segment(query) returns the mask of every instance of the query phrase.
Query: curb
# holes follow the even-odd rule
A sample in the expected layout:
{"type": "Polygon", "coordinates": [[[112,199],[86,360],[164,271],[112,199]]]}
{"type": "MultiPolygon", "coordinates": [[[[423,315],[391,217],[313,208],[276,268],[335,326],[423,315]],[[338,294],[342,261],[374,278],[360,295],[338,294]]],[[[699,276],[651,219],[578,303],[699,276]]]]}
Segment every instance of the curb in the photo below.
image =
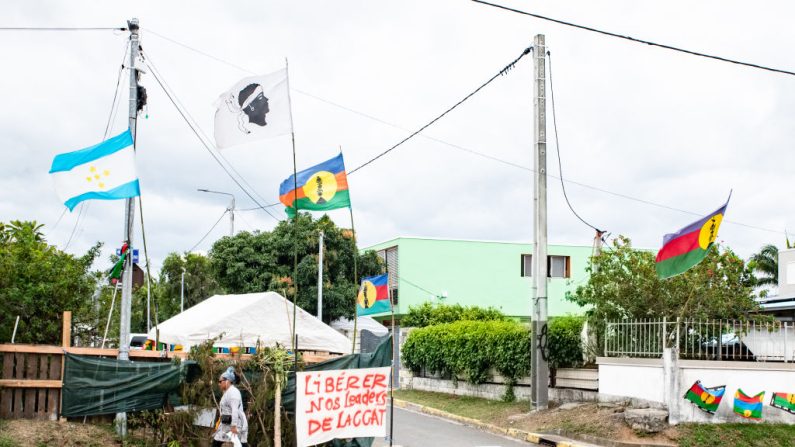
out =
{"type": "Polygon", "coordinates": [[[455,421],[465,425],[477,428],[490,433],[508,437],[522,441],[526,441],[545,446],[570,447],[592,447],[594,444],[584,444],[555,435],[545,434],[530,432],[512,428],[503,428],[474,419],[453,414],[429,407],[398,399],[394,399],[395,406],[400,408],[412,410],[421,413],[427,414],[446,419],[455,421]]]}

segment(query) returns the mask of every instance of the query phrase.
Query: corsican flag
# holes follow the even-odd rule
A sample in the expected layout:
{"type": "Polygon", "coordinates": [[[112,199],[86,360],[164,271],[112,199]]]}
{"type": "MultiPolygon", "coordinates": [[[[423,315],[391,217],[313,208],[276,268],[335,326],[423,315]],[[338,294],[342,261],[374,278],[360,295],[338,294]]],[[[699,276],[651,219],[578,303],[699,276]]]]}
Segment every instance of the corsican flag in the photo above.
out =
{"type": "Polygon", "coordinates": [[[288,134],[292,131],[292,125],[286,68],[266,75],[243,78],[219,97],[215,104],[214,133],[217,148],[224,148],[265,138],[288,134]]]}
{"type": "Polygon", "coordinates": [[[121,134],[93,146],[72,152],[56,155],[49,172],[53,177],[57,194],[71,211],[79,202],[92,199],[109,200],[130,198],[141,195],[134,162],[133,139],[129,129],[121,134]]]}

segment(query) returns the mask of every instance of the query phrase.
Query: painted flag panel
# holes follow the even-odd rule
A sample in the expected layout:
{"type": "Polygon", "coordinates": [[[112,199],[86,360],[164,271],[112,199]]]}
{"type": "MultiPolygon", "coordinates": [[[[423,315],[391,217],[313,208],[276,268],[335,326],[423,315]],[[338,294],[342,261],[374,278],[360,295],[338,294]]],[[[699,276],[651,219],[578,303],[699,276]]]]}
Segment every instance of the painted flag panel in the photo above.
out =
{"type": "Polygon", "coordinates": [[[81,202],[89,199],[106,200],[124,199],[139,196],[140,189],[135,167],[135,158],[132,135],[129,130],[93,146],[76,151],[55,155],[50,170],[58,195],[70,211],[81,202]]]}
{"type": "Polygon", "coordinates": [[[795,414],[795,394],[789,393],[774,392],[771,399],[770,406],[786,411],[792,414],[795,414]]]}
{"type": "Polygon", "coordinates": [[[217,99],[214,123],[214,134],[217,148],[223,148],[291,133],[292,127],[287,74],[287,68],[266,75],[247,77],[239,81],[217,99]]]}
{"type": "Polygon", "coordinates": [[[734,412],[742,417],[750,419],[761,419],[765,392],[763,391],[754,396],[748,396],[740,389],[738,389],[735,394],[734,405],[734,412]]]}
{"type": "Polygon", "coordinates": [[[289,177],[281,183],[279,193],[281,202],[287,207],[286,211],[289,216],[293,217],[296,209],[300,210],[323,211],[351,206],[343,156],[341,153],[335,157],[324,162],[299,172],[294,176],[289,177]]]}
{"type": "Polygon", "coordinates": [[[684,397],[687,400],[706,412],[713,414],[717,411],[725,391],[725,385],[716,387],[708,388],[703,387],[700,381],[696,381],[687,392],[684,397]]]}
{"type": "Polygon", "coordinates": [[[673,233],[664,235],[663,246],[658,253],[656,259],[656,269],[658,276],[663,279],[675,276],[685,272],[703,260],[717,237],[719,228],[728,204],[728,200],[724,205],[705,217],[673,233]]]}
{"type": "Polygon", "coordinates": [[[390,308],[388,288],[388,275],[384,274],[363,279],[357,299],[357,304],[356,308],[358,316],[362,316],[374,314],[390,312],[390,308]]]}

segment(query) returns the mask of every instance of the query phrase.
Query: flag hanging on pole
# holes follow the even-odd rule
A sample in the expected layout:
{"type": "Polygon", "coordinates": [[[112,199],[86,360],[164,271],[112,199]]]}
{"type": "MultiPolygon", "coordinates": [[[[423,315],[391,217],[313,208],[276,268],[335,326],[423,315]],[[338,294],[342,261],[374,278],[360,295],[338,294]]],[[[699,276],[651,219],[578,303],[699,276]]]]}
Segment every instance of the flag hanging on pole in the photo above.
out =
{"type": "Polygon", "coordinates": [[[122,272],[125,264],[126,258],[128,254],[128,244],[125,243],[120,250],[121,254],[118,260],[114,265],[109,275],[112,283],[114,284],[121,279],[122,272]]]}
{"type": "Polygon", "coordinates": [[[52,174],[58,196],[62,199],[71,212],[81,201],[93,199],[104,200],[126,199],[140,195],[139,181],[136,175],[132,134],[129,129],[121,134],[93,146],[76,151],[55,155],[49,173],[52,174]]]}
{"type": "Polygon", "coordinates": [[[292,129],[287,70],[283,69],[269,74],[244,78],[221,95],[215,103],[214,134],[217,148],[223,148],[291,133],[292,129]]]}
{"type": "Polygon", "coordinates": [[[296,208],[300,210],[323,211],[346,207],[350,207],[350,199],[343,157],[341,152],[338,156],[297,173],[297,177],[291,176],[281,183],[279,193],[281,202],[287,207],[286,211],[289,216],[294,216],[296,208]]]}
{"type": "Polygon", "coordinates": [[[380,313],[389,312],[390,310],[388,287],[388,274],[377,275],[379,276],[368,277],[363,279],[357,299],[356,312],[357,316],[362,316],[380,313]]]}
{"type": "Polygon", "coordinates": [[[656,257],[656,270],[659,278],[663,279],[682,274],[705,258],[717,237],[719,228],[728,204],[728,199],[725,204],[705,217],[675,232],[664,236],[663,245],[656,257]]]}

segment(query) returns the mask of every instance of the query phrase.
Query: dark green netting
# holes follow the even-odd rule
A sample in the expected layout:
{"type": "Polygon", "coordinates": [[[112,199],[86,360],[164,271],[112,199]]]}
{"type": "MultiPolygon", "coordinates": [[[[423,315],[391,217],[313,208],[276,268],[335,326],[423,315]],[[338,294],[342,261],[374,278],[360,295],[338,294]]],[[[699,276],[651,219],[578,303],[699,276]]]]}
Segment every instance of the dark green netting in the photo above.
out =
{"type": "MultiPolygon", "coordinates": [[[[392,357],[392,346],[391,335],[383,340],[373,353],[353,354],[340,357],[316,364],[306,366],[302,371],[316,371],[339,370],[382,367],[391,365],[392,357]]],[[[295,374],[291,372],[288,377],[288,382],[282,396],[282,402],[283,406],[287,412],[294,413],[295,409],[295,374]]],[[[355,438],[349,441],[345,440],[335,440],[330,443],[335,447],[371,447],[374,438],[355,438]]]]}
{"type": "Polygon", "coordinates": [[[125,361],[67,354],[65,356],[65,364],[62,394],[62,416],[69,417],[109,414],[161,408],[178,393],[181,382],[195,375],[198,367],[194,361],[184,361],[177,365],[169,363],[125,361]]]}

